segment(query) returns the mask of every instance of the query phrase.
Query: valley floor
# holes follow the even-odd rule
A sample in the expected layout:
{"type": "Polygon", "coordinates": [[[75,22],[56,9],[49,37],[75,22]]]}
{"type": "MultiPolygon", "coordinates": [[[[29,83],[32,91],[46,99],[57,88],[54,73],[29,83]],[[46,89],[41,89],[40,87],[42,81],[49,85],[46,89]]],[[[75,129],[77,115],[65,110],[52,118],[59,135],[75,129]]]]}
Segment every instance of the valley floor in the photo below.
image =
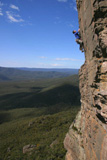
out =
{"type": "Polygon", "coordinates": [[[74,75],[69,77],[64,78],[60,78],[30,81],[4,82],[0,82],[0,160],[64,160],[66,151],[63,144],[64,139],[70,125],[74,119],[76,115],[80,109],[80,95],[78,85],[78,75],[74,75]]]}

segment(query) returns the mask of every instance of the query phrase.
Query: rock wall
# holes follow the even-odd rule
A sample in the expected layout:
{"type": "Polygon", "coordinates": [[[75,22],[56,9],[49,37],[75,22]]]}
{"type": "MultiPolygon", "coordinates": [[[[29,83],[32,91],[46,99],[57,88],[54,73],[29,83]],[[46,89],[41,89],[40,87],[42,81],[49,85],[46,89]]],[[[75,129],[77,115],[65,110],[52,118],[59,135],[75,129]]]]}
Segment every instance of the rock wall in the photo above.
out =
{"type": "Polygon", "coordinates": [[[81,96],[81,110],[78,114],[75,120],[70,127],[68,132],[64,141],[64,145],[67,150],[66,160],[107,160],[107,0],[77,0],[77,4],[79,21],[81,34],[84,45],[85,53],[85,64],[81,68],[79,72],[79,77],[80,81],[79,84],[81,96]]]}

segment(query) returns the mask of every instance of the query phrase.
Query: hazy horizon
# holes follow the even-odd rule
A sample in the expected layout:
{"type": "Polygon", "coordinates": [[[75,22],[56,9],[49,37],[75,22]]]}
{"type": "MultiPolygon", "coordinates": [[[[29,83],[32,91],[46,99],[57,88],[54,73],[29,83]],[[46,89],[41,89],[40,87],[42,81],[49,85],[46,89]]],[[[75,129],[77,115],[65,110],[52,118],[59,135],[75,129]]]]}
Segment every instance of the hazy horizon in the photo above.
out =
{"type": "Polygon", "coordinates": [[[78,70],[80,68],[59,68],[61,67],[57,68],[59,67],[56,68],[52,67],[54,68],[50,67],[52,68],[46,67],[48,68],[44,67],[45,68],[41,67],[14,67],[16,66],[12,67],[14,66],[9,67],[5,66],[0,66],[0,67],[5,68],[17,68],[15,69],[19,68],[23,68],[28,69],[26,68],[31,69],[77,69],[78,70]]]}

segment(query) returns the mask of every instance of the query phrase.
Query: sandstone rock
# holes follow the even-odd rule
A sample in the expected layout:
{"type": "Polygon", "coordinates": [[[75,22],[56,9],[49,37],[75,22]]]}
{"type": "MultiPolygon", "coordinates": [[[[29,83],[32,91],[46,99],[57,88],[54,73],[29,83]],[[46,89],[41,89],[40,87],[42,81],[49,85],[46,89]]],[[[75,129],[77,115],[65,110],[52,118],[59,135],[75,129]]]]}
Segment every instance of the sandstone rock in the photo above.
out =
{"type": "Polygon", "coordinates": [[[36,149],[36,145],[31,145],[29,144],[23,147],[23,152],[24,154],[28,152],[30,152],[35,149],[36,149]]]}
{"type": "Polygon", "coordinates": [[[106,61],[102,63],[101,69],[101,73],[106,73],[107,71],[107,61],[106,61]]]}
{"type": "Polygon", "coordinates": [[[79,72],[79,85],[81,96],[81,110],[77,116],[75,120],[70,127],[68,132],[64,141],[64,145],[67,151],[66,160],[107,160],[107,0],[76,0],[77,4],[79,21],[82,39],[84,44],[85,54],[85,64],[81,68],[79,72]]]}

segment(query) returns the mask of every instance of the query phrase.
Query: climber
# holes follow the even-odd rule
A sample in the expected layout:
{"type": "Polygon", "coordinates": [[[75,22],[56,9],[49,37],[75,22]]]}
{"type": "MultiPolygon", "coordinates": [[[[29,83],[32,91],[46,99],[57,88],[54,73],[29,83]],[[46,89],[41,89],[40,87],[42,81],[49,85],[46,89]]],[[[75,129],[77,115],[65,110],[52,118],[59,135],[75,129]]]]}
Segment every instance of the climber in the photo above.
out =
{"type": "Polygon", "coordinates": [[[83,41],[81,39],[80,32],[80,28],[78,31],[74,30],[73,31],[72,33],[74,34],[76,38],[76,41],[79,45],[80,43],[80,49],[83,53],[84,52],[83,41]]]}

